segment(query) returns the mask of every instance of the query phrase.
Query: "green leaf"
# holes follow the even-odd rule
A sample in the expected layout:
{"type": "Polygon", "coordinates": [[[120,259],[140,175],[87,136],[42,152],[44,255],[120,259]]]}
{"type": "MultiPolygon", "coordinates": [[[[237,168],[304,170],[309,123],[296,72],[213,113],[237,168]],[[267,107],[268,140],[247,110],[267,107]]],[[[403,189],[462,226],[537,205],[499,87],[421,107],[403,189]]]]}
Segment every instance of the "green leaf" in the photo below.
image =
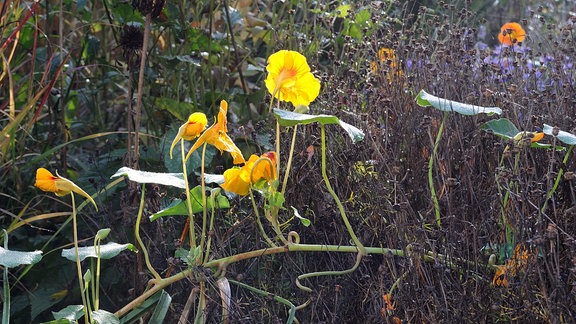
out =
{"type": "MultiPolygon", "coordinates": [[[[565,131],[559,130],[557,137],[557,139],[566,144],[571,145],[576,145],[576,135],[573,134],[565,131]]],[[[553,136],[553,127],[549,125],[545,124],[544,125],[543,131],[546,135],[553,136]]]]}
{"type": "Polygon", "coordinates": [[[120,323],[124,324],[125,323],[134,323],[139,319],[145,314],[150,311],[153,306],[157,303],[162,295],[163,290],[156,293],[152,296],[147,299],[139,305],[133,309],[127,314],[120,319],[120,323]]]}
{"type": "MultiPolygon", "coordinates": [[[[131,250],[135,248],[133,246],[131,243],[123,244],[114,243],[113,241],[108,243],[100,246],[100,259],[109,259],[114,257],[123,251],[127,249],[131,250]]],[[[98,257],[94,246],[89,246],[87,247],[80,247],[78,251],[80,260],[81,261],[89,257],[94,258],[98,257]]],[[[71,261],[76,261],[76,253],[74,248],[62,250],[62,256],[71,261]]]]}
{"type": "Polygon", "coordinates": [[[339,124],[348,134],[351,138],[354,144],[355,143],[362,141],[364,137],[364,135],[363,131],[343,121],[339,120],[339,124]]]}
{"type": "Polygon", "coordinates": [[[492,120],[487,122],[480,127],[482,129],[486,131],[491,131],[496,135],[508,139],[514,138],[520,131],[517,128],[509,119],[505,118],[500,118],[502,119],[492,120]]]}
{"type": "Polygon", "coordinates": [[[310,220],[301,216],[298,211],[295,207],[291,206],[294,212],[294,216],[298,218],[305,227],[306,227],[310,226],[311,222],[310,220]]]}
{"type": "Polygon", "coordinates": [[[180,247],[179,249],[178,247],[174,253],[174,257],[181,260],[186,263],[190,266],[191,265],[188,259],[190,251],[180,247]]]}
{"type": "Polygon", "coordinates": [[[26,252],[17,251],[13,251],[0,247],[0,265],[9,268],[27,264],[34,264],[40,261],[42,257],[42,251],[26,252]]]}
{"type": "Polygon", "coordinates": [[[369,10],[367,9],[361,9],[356,15],[355,21],[359,26],[363,28],[368,27],[371,25],[371,14],[369,10]]]}
{"type": "Polygon", "coordinates": [[[91,313],[93,322],[101,324],[118,324],[121,322],[120,321],[116,315],[107,311],[103,310],[99,309],[101,310],[96,310],[91,313]]]}
{"type": "MultiPolygon", "coordinates": [[[[480,126],[481,130],[490,131],[496,135],[508,140],[519,140],[529,132],[523,131],[519,131],[515,125],[511,121],[506,118],[503,118],[495,120],[491,120],[480,126]]],[[[536,142],[530,143],[530,147],[537,148],[551,148],[551,144],[544,144],[536,142]]],[[[561,150],[565,148],[562,147],[556,147],[557,150],[561,150]]]]}
{"type": "Polygon", "coordinates": [[[172,186],[180,188],[186,188],[184,180],[182,173],[162,173],[142,171],[132,169],[128,167],[121,167],[115,174],[110,177],[112,178],[122,176],[126,176],[132,181],[140,183],[152,183],[172,186]]]}
{"type": "Polygon", "coordinates": [[[274,109],[274,114],[281,126],[289,127],[297,125],[304,125],[317,122],[323,125],[332,124],[339,124],[348,134],[354,143],[361,141],[364,137],[363,131],[353,126],[342,121],[338,117],[331,115],[323,115],[325,114],[317,115],[301,114],[285,110],[278,109],[274,109]]]}
{"type": "Polygon", "coordinates": [[[224,183],[224,176],[220,174],[214,174],[204,173],[204,177],[205,183],[214,183],[219,184],[219,185],[224,183]]]}
{"type": "Polygon", "coordinates": [[[278,208],[282,208],[285,201],[285,199],[283,193],[279,192],[275,192],[268,197],[269,206],[272,206],[278,208]]]}
{"type": "MultiPolygon", "coordinates": [[[[188,209],[186,201],[184,201],[177,199],[166,208],[150,216],[150,221],[153,221],[160,217],[168,216],[181,215],[188,216],[188,209]]],[[[202,200],[202,190],[201,186],[197,186],[190,190],[190,198],[192,202],[192,213],[198,213],[203,211],[202,200]]],[[[225,196],[218,194],[215,199],[216,202],[214,207],[217,209],[225,209],[230,208],[230,204],[228,200],[225,196]]],[[[211,210],[212,206],[209,198],[207,201],[207,208],[211,210]]]]}
{"type": "Polygon", "coordinates": [[[348,14],[349,10],[351,10],[351,5],[349,4],[344,4],[346,5],[341,5],[336,8],[337,12],[337,17],[341,18],[345,18],[348,14]]]}
{"type": "Polygon", "coordinates": [[[155,98],[155,106],[162,110],[166,110],[181,121],[185,121],[188,119],[189,115],[198,110],[192,103],[178,101],[176,100],[164,97],[159,98],[155,98]]]}
{"type": "MultiPolygon", "coordinates": [[[[33,320],[38,316],[38,315],[47,310],[52,308],[55,305],[62,301],[67,295],[66,293],[62,294],[61,288],[40,288],[34,291],[30,296],[31,313],[32,321],[30,322],[37,322],[33,320]]],[[[52,275],[52,273],[46,274],[48,276],[52,275]]]]}
{"type": "Polygon", "coordinates": [[[85,306],[79,305],[71,305],[57,312],[52,312],[52,317],[53,315],[56,320],[64,319],[68,320],[73,321],[80,319],[84,314],[83,310],[85,306]]]}
{"type": "Polygon", "coordinates": [[[417,96],[416,99],[418,105],[425,107],[431,106],[441,111],[451,112],[452,111],[465,115],[476,115],[481,113],[485,113],[489,115],[496,114],[501,114],[502,110],[497,107],[488,107],[476,106],[472,105],[449,100],[447,99],[437,97],[427,93],[422,89],[417,96]]]}
{"type": "Polygon", "coordinates": [[[41,324],[77,324],[77,321],[74,321],[66,319],[60,319],[58,320],[54,320],[46,322],[42,322],[41,324]]]}
{"type": "MultiPolygon", "coordinates": [[[[167,148],[163,150],[164,154],[163,158],[165,167],[168,172],[177,173],[182,171],[182,156],[180,144],[177,144],[173,152],[173,156],[171,159],[169,153],[169,148],[173,140],[177,133],[177,129],[171,129],[166,132],[166,136],[163,138],[161,146],[167,148]]],[[[201,150],[196,150],[188,159],[186,162],[186,167],[189,174],[194,170],[199,169],[202,163],[201,150]]],[[[206,153],[204,157],[206,166],[210,164],[216,154],[217,150],[211,145],[206,148],[206,153]]],[[[184,141],[185,155],[195,142],[193,141],[184,141]]]]}
{"type": "Polygon", "coordinates": [[[148,322],[154,324],[163,324],[171,302],[171,297],[166,291],[162,290],[160,297],[152,314],[148,322]]]}

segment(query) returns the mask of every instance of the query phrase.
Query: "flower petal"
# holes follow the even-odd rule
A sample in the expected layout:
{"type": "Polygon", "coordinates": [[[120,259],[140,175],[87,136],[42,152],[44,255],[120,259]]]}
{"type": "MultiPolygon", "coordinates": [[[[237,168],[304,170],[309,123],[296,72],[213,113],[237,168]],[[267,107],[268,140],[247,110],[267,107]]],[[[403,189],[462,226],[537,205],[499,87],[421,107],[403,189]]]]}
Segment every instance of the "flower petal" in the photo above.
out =
{"type": "Polygon", "coordinates": [[[298,52],[282,50],[273,54],[269,57],[267,69],[268,73],[265,84],[269,93],[279,100],[291,102],[294,105],[309,105],[311,101],[315,100],[319,93],[320,89],[320,81],[314,77],[304,56],[298,52]]]}
{"type": "Polygon", "coordinates": [[[56,187],[60,190],[56,194],[60,196],[62,196],[71,192],[74,192],[86,198],[94,205],[96,210],[98,210],[98,208],[93,198],[82,189],[70,180],[62,177],[58,175],[58,172],[56,172],[58,179],[57,181],[56,179],[56,187]],[[59,193],[64,193],[62,194],[59,193]]]}
{"type": "Polygon", "coordinates": [[[204,113],[197,112],[190,115],[187,122],[180,127],[178,132],[171,145],[170,150],[170,158],[172,158],[173,149],[177,142],[181,139],[187,140],[189,141],[199,136],[205,128],[207,124],[207,119],[204,113]]]}
{"type": "Polygon", "coordinates": [[[503,25],[499,34],[498,33],[498,38],[501,44],[508,45],[513,45],[520,42],[524,41],[526,33],[525,32],[521,25],[515,22],[510,22],[503,25]]]}
{"type": "Polygon", "coordinates": [[[35,186],[39,188],[41,190],[47,192],[51,192],[55,193],[59,190],[56,186],[56,181],[58,178],[54,176],[53,176],[51,172],[44,168],[41,168],[37,169],[35,186]]]}
{"type": "Polygon", "coordinates": [[[205,131],[198,139],[187,154],[186,159],[187,160],[193,152],[205,143],[213,145],[221,151],[227,151],[233,156],[234,164],[240,164],[245,162],[245,161],[240,150],[227,134],[227,119],[226,117],[228,105],[226,101],[222,100],[220,105],[220,109],[215,123],[205,131]]]}
{"type": "Polygon", "coordinates": [[[224,175],[224,183],[220,186],[225,190],[243,196],[248,194],[250,186],[250,182],[246,178],[246,170],[239,168],[232,168],[225,171],[223,175],[224,175]]]}
{"type": "Polygon", "coordinates": [[[95,205],[96,210],[99,210],[95,202],[92,197],[71,181],[58,175],[57,171],[55,177],[51,172],[44,168],[38,168],[36,175],[36,179],[35,186],[44,191],[48,192],[52,192],[59,196],[64,196],[73,192],[77,193],[83,196],[89,200],[95,205]]]}

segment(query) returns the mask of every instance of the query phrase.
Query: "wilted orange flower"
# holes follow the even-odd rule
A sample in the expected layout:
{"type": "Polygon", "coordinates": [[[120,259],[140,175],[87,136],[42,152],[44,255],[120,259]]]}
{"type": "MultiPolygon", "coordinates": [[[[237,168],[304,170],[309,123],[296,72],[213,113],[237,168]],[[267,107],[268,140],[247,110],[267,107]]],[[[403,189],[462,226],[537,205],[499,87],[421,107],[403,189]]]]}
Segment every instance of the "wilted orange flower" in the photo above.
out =
{"type": "Polygon", "coordinates": [[[383,297],[383,299],[386,305],[386,310],[393,311],[395,308],[395,303],[392,302],[392,299],[390,295],[388,294],[384,294],[383,297]]]}
{"type": "Polygon", "coordinates": [[[497,268],[493,280],[493,285],[498,286],[502,286],[507,287],[508,283],[507,278],[512,277],[525,270],[528,264],[530,257],[535,254],[536,251],[530,248],[527,248],[524,243],[520,243],[515,247],[514,252],[511,258],[503,265],[497,266],[497,268]]]}
{"type": "Polygon", "coordinates": [[[525,32],[521,25],[515,22],[510,22],[503,25],[499,34],[498,33],[498,38],[501,44],[508,45],[513,45],[517,43],[522,42],[525,38],[525,32]]]}
{"type": "Polygon", "coordinates": [[[224,183],[220,186],[227,191],[235,193],[239,195],[247,195],[251,186],[262,180],[271,181],[276,180],[276,156],[275,152],[268,152],[259,157],[256,155],[252,155],[243,167],[239,168],[237,167],[229,169],[224,172],[224,183]]]}
{"type": "Polygon", "coordinates": [[[207,119],[205,113],[197,112],[190,115],[187,122],[180,127],[178,132],[171,145],[170,150],[170,158],[172,158],[172,152],[174,147],[179,140],[182,139],[190,141],[199,136],[205,128],[207,124],[207,119]]]}
{"type": "Polygon", "coordinates": [[[268,75],[265,83],[268,90],[274,97],[280,100],[291,102],[294,106],[301,105],[307,106],[318,96],[320,89],[320,81],[310,72],[310,68],[304,56],[295,51],[282,50],[273,54],[269,57],[267,67],[268,75]]]}
{"type": "Polygon", "coordinates": [[[51,172],[44,168],[38,168],[36,175],[36,179],[35,186],[42,190],[46,192],[52,192],[59,196],[64,196],[73,192],[77,193],[85,197],[92,203],[93,203],[97,211],[97,206],[95,202],[90,195],[89,195],[83,190],[71,181],[58,175],[57,171],[55,177],[51,172]]]}
{"type": "Polygon", "coordinates": [[[186,161],[192,153],[198,148],[205,143],[211,144],[221,151],[219,152],[226,151],[232,154],[234,164],[244,163],[245,161],[240,150],[228,135],[227,132],[227,113],[228,105],[226,101],[222,100],[220,104],[220,107],[218,115],[214,124],[204,131],[187,154],[186,161]]]}
{"type": "Polygon", "coordinates": [[[371,68],[372,73],[377,73],[380,66],[388,66],[389,70],[387,76],[389,82],[391,83],[395,77],[399,77],[403,75],[403,71],[400,69],[398,60],[393,49],[387,48],[379,48],[378,54],[379,62],[372,61],[370,62],[371,68]]]}
{"type": "Polygon", "coordinates": [[[508,267],[507,265],[499,265],[501,266],[497,266],[497,267],[492,283],[495,286],[499,286],[508,287],[507,277],[508,267]]]}

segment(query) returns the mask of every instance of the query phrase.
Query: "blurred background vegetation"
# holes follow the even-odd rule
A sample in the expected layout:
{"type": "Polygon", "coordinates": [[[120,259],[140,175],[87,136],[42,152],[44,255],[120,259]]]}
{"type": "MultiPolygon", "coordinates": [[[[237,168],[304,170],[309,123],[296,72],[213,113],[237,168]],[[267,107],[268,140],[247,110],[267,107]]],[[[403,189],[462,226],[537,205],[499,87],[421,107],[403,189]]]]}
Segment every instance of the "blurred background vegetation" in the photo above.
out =
{"type": "MultiPolygon", "coordinates": [[[[442,113],[415,105],[414,98],[421,89],[438,96],[477,105],[502,107],[505,117],[522,130],[535,131],[545,123],[573,133],[576,128],[574,58],[575,1],[250,1],[168,1],[151,21],[142,95],[138,168],[149,171],[180,172],[180,161],[168,158],[168,148],[183,120],[195,110],[213,117],[222,98],[229,102],[229,132],[246,156],[272,149],[274,132],[268,110],[270,98],[263,85],[267,56],[282,48],[303,53],[322,84],[320,96],[310,107],[312,113],[329,113],[366,131],[366,140],[353,146],[339,129],[329,129],[330,175],[362,242],[367,246],[398,248],[412,247],[412,254],[428,251],[471,261],[456,271],[441,263],[426,263],[417,257],[370,256],[351,276],[310,278],[313,302],[296,315],[304,322],[387,322],[522,321],[571,322],[576,308],[576,220],[573,178],[565,177],[542,213],[552,180],[561,168],[567,175],[575,170],[573,157],[562,163],[563,152],[526,148],[514,168],[514,158],[502,154],[507,143],[479,127],[492,117],[450,115],[438,149],[434,177],[442,214],[442,228],[436,227],[427,178],[427,168],[442,113]],[[513,184],[519,189],[505,208],[518,241],[531,245],[534,256],[524,271],[503,287],[492,285],[493,274],[481,267],[494,252],[502,265],[511,255],[502,252],[501,198],[498,187],[513,184]],[[512,48],[500,48],[497,37],[503,22],[518,21],[528,33],[525,42],[512,48]],[[380,48],[393,48],[397,62],[378,58],[380,48]],[[502,183],[495,180],[504,171],[508,175],[502,183]],[[394,305],[385,301],[392,288],[394,305]]],[[[0,220],[14,250],[44,250],[44,259],[34,267],[12,269],[12,314],[14,322],[38,322],[52,319],[50,312],[78,302],[73,265],[60,258],[60,250],[71,245],[71,230],[62,230],[68,215],[48,214],[70,210],[69,200],[40,192],[32,186],[38,166],[57,171],[91,193],[104,189],[117,169],[126,164],[133,142],[127,134],[135,128],[136,96],[146,19],[132,4],[160,3],[156,1],[67,0],[38,2],[17,0],[0,2],[0,56],[2,60],[0,96],[0,220]],[[39,214],[44,218],[14,229],[16,223],[39,214]]],[[[294,206],[314,222],[310,227],[289,223],[305,243],[350,244],[330,196],[320,186],[319,127],[310,125],[300,128],[285,206],[294,206]]],[[[295,276],[307,272],[349,268],[355,261],[351,254],[291,254],[258,258],[229,267],[228,276],[301,304],[311,296],[294,287],[295,276]]],[[[99,211],[86,207],[80,215],[81,237],[90,240],[100,228],[111,227],[115,242],[132,242],[135,217],[134,193],[126,184],[98,196],[99,211]]],[[[214,255],[223,256],[262,247],[248,199],[239,199],[218,218],[214,255]]],[[[145,288],[134,255],[122,255],[104,264],[102,308],[115,312],[145,288]]],[[[142,225],[155,268],[185,267],[174,255],[185,219],[176,217],[142,225]]],[[[231,316],[234,322],[284,322],[288,314],[285,306],[235,286],[231,316]]],[[[177,321],[193,286],[186,280],[168,288],[173,300],[167,322],[177,321]]],[[[148,191],[146,213],[159,211],[181,192],[155,186],[148,191]]],[[[222,173],[232,161],[211,150],[207,172],[222,173]]],[[[220,321],[219,298],[214,292],[209,319],[220,321]]],[[[189,170],[199,171],[199,158],[189,161],[189,170]]]]}

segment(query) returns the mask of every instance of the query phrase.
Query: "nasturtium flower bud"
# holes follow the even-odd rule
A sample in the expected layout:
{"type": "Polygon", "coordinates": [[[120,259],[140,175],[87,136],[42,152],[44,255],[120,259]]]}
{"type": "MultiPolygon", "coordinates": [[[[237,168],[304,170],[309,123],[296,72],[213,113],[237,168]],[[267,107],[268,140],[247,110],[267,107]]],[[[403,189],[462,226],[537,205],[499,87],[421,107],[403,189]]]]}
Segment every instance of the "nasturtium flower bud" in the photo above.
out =
{"type": "Polygon", "coordinates": [[[199,136],[204,130],[207,124],[207,118],[205,114],[200,112],[195,112],[189,116],[188,121],[180,127],[178,132],[171,145],[170,150],[170,155],[171,159],[174,146],[182,139],[190,141],[194,139],[199,136]]]}
{"type": "Polygon", "coordinates": [[[64,196],[73,192],[77,193],[83,196],[89,200],[95,206],[96,210],[98,209],[96,204],[92,197],[79,187],[71,181],[58,175],[57,171],[55,177],[51,172],[44,168],[38,168],[36,175],[36,179],[35,186],[42,190],[42,191],[55,193],[58,196],[64,196]]]}

